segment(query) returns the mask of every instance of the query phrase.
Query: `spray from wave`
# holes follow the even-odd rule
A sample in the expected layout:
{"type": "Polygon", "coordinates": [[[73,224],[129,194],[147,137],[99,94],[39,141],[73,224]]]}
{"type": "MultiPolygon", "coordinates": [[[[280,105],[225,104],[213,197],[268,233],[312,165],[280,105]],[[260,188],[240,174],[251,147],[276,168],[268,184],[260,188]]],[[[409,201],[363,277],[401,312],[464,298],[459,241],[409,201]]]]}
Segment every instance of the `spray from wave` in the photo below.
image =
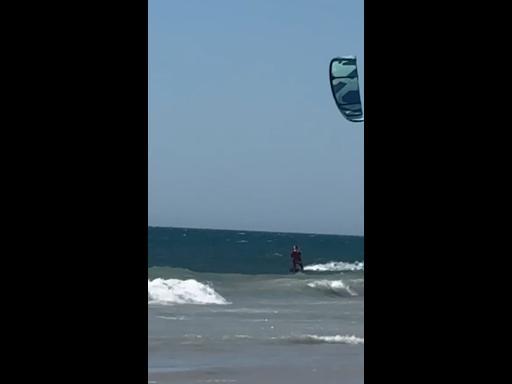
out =
{"type": "Polygon", "coordinates": [[[208,285],[203,284],[193,279],[182,280],[176,279],[168,279],[166,280],[159,278],[152,280],[148,280],[148,304],[230,304],[227,300],[216,292],[213,288],[208,285]]]}
{"type": "Polygon", "coordinates": [[[306,265],[303,270],[310,271],[324,272],[331,271],[364,271],[364,262],[347,263],[349,262],[337,262],[334,261],[323,264],[306,265]]]}

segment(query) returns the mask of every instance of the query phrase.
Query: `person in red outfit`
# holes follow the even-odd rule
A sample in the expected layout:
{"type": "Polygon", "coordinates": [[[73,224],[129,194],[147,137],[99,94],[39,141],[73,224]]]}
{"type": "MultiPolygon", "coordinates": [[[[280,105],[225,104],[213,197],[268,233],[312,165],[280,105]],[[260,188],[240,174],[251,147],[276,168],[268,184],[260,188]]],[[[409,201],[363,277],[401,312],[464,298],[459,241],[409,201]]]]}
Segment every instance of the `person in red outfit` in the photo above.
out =
{"type": "Polygon", "coordinates": [[[297,245],[294,245],[292,249],[291,256],[293,264],[293,272],[297,272],[299,271],[298,266],[300,266],[300,271],[304,271],[303,266],[301,255],[302,257],[300,250],[297,245]]]}

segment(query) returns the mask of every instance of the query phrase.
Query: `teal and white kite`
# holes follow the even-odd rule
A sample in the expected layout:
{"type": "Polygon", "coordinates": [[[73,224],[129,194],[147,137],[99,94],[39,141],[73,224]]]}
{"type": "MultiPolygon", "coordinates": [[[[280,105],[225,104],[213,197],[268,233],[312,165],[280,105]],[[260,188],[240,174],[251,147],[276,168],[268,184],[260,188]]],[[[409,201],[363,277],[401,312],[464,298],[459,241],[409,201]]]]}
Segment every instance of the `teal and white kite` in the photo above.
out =
{"type": "Polygon", "coordinates": [[[336,104],[340,111],[346,119],[352,122],[364,122],[362,106],[360,95],[356,58],[347,56],[348,57],[335,58],[331,60],[329,68],[330,83],[333,96],[335,100],[336,104]]]}

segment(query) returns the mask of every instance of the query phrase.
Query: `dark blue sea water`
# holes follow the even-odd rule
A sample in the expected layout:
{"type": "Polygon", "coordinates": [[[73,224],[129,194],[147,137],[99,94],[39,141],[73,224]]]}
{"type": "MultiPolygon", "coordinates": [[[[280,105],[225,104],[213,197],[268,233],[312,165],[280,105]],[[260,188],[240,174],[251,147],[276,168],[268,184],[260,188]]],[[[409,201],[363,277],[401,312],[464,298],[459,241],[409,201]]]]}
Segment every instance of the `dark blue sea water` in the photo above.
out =
{"type": "Polygon", "coordinates": [[[263,232],[173,228],[148,228],[148,315],[149,381],[155,383],[363,383],[364,321],[364,237],[263,232]],[[290,273],[290,250],[295,243],[302,249],[305,273],[290,273]]]}
{"type": "Polygon", "coordinates": [[[244,231],[173,228],[150,227],[148,231],[148,243],[149,267],[160,266],[167,266],[179,268],[185,268],[199,272],[238,273],[251,274],[281,274],[288,271],[290,264],[290,254],[291,248],[295,243],[301,248],[304,263],[309,265],[333,262],[341,262],[352,263],[364,261],[364,237],[331,235],[244,231]]]}

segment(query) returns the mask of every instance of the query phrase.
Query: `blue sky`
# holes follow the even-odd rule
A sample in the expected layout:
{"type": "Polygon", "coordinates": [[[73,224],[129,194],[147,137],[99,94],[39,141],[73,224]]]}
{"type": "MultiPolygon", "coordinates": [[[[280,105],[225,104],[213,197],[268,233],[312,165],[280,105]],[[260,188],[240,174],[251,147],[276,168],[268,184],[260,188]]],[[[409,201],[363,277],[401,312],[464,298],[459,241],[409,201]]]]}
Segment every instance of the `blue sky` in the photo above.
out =
{"type": "Polygon", "coordinates": [[[364,221],[364,144],[363,124],[346,122],[334,104],[328,80],[328,64],[335,56],[352,55],[357,56],[361,88],[364,87],[363,0],[330,1],[322,0],[195,1],[149,0],[149,144],[148,225],[363,235],[364,221]]]}

